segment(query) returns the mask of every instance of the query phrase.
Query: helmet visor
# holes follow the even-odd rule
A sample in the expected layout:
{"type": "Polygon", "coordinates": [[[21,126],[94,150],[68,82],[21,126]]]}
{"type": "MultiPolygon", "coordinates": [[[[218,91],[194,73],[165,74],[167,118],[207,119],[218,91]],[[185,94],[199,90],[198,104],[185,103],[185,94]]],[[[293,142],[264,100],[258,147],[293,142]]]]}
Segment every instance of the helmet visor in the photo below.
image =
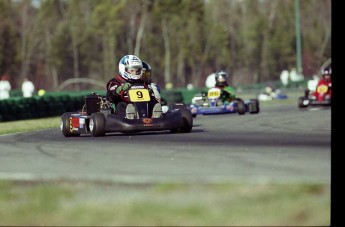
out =
{"type": "Polygon", "coordinates": [[[223,75],[219,75],[218,78],[218,82],[225,82],[226,80],[224,76],[223,75]]]}
{"type": "Polygon", "coordinates": [[[128,69],[126,70],[129,74],[136,75],[140,75],[142,71],[142,66],[131,66],[126,68],[128,69]]]}

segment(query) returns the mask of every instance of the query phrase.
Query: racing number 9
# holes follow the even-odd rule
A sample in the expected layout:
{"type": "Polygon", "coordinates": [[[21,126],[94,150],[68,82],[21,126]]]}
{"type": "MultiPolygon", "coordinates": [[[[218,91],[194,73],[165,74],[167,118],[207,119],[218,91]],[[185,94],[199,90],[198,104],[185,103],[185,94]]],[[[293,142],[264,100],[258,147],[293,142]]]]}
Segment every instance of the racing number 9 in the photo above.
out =
{"type": "Polygon", "coordinates": [[[131,89],[133,90],[129,90],[129,95],[131,103],[132,102],[145,102],[150,101],[150,97],[149,93],[147,89],[131,89]]]}
{"type": "Polygon", "coordinates": [[[137,91],[136,94],[137,94],[137,98],[142,99],[143,97],[143,93],[141,91],[137,91]]]}

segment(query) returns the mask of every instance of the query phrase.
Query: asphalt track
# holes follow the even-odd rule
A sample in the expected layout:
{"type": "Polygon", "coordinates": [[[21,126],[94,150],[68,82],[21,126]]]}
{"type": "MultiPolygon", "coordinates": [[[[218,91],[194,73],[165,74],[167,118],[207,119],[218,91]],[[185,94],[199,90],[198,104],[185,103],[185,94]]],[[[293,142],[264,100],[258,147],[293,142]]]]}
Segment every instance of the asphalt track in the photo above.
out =
{"type": "Polygon", "coordinates": [[[197,116],[194,120],[194,125],[191,133],[181,134],[172,134],[168,131],[154,132],[144,132],[136,134],[126,134],[118,133],[108,134],[104,137],[94,137],[87,135],[79,137],[66,138],[61,134],[58,121],[54,129],[0,136],[0,179],[21,180],[52,180],[93,181],[141,184],[167,182],[200,183],[235,182],[306,182],[330,184],[331,178],[331,108],[311,108],[300,110],[296,104],[262,107],[260,114],[250,114],[240,115],[236,114],[197,116]]]}

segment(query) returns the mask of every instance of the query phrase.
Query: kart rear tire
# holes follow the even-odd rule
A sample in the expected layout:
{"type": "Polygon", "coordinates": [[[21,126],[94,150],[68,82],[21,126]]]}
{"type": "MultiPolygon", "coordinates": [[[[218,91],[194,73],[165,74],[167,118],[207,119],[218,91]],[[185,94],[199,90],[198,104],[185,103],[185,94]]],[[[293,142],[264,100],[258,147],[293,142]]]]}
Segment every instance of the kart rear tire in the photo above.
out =
{"type": "Polygon", "coordinates": [[[237,104],[237,111],[239,115],[244,115],[246,110],[245,108],[245,104],[243,100],[239,98],[237,100],[236,98],[237,104]]]}
{"type": "Polygon", "coordinates": [[[259,103],[258,99],[250,99],[249,109],[249,113],[251,114],[255,114],[259,113],[260,110],[259,103]]]}
{"type": "Polygon", "coordinates": [[[179,128],[169,130],[173,133],[178,133],[176,132],[185,133],[190,133],[192,129],[193,125],[193,117],[190,110],[189,109],[185,107],[182,107],[177,110],[181,113],[183,120],[183,126],[179,128]]]}
{"type": "Polygon", "coordinates": [[[80,133],[72,133],[71,130],[70,119],[69,119],[72,113],[75,113],[73,112],[66,112],[61,116],[60,123],[60,129],[62,133],[65,137],[75,137],[80,136],[80,133]]]}
{"type": "Polygon", "coordinates": [[[89,123],[90,133],[91,131],[92,136],[97,137],[104,136],[105,134],[104,128],[105,126],[105,118],[104,114],[103,114],[99,112],[95,112],[97,113],[92,113],[91,116],[89,123]]]}

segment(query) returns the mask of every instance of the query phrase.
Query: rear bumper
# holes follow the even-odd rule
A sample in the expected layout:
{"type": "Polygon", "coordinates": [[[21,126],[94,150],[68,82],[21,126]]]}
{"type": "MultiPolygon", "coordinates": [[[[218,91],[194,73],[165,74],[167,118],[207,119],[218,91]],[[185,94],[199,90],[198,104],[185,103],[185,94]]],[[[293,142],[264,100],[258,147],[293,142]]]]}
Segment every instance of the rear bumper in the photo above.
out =
{"type": "Polygon", "coordinates": [[[331,100],[318,101],[316,100],[310,100],[309,106],[310,105],[325,105],[323,106],[331,105],[331,100]]]}

